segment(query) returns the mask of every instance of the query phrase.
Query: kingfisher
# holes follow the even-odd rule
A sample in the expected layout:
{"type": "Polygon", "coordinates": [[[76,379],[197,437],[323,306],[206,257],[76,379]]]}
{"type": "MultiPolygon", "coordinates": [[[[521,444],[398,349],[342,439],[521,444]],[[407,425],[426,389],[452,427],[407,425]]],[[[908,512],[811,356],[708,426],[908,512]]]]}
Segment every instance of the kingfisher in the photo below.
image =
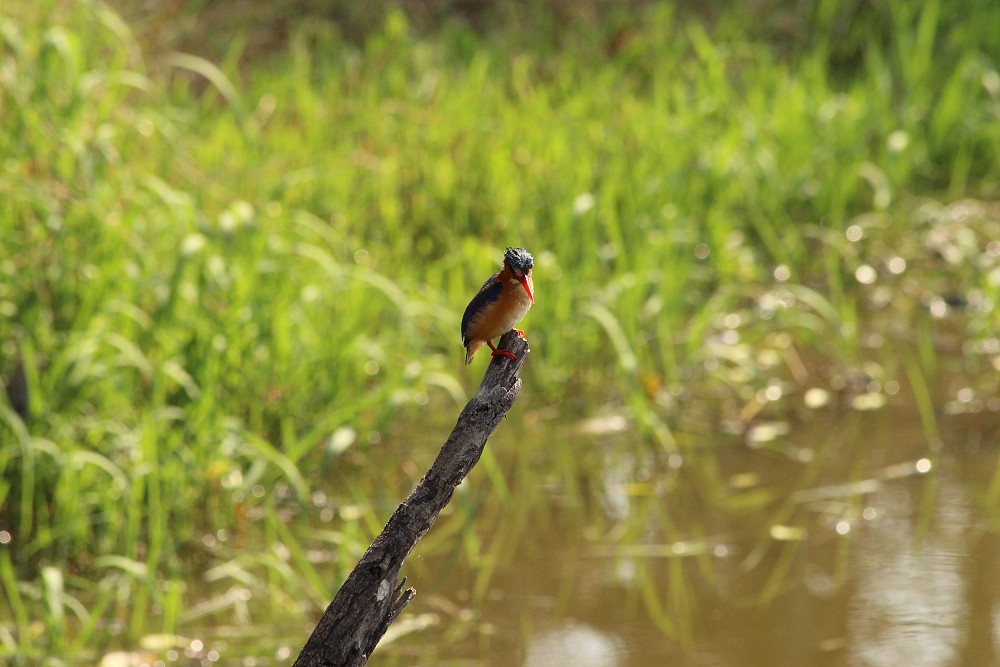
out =
{"type": "Polygon", "coordinates": [[[503,268],[487,280],[466,308],[461,325],[463,340],[466,350],[466,365],[471,364],[475,353],[485,343],[491,350],[491,358],[501,354],[516,361],[516,356],[508,350],[495,348],[491,340],[513,329],[523,338],[524,332],[513,328],[525,315],[534,302],[532,273],[533,257],[525,249],[507,247],[504,254],[503,268]]]}

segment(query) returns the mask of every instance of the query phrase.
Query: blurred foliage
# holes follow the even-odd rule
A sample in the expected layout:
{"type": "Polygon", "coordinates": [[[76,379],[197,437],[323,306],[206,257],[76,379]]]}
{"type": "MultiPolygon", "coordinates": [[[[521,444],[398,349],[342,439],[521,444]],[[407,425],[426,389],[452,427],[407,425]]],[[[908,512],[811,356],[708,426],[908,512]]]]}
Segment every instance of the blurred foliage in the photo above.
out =
{"type": "MultiPolygon", "coordinates": [[[[359,45],[380,32],[392,14],[401,12],[416,35],[427,38],[459,26],[471,28],[479,38],[502,37],[514,49],[547,51],[563,47],[579,33],[595,36],[595,52],[617,53],[641,27],[647,12],[664,3],[653,0],[391,0],[332,2],[325,0],[295,0],[279,4],[247,0],[228,2],[224,0],[153,0],[138,6],[133,3],[111,2],[143,35],[152,51],[181,50],[216,59],[230,51],[234,36],[246,42],[245,56],[253,58],[286,49],[293,35],[307,23],[333,26],[340,39],[359,45]]],[[[862,64],[866,53],[875,45],[890,51],[898,45],[896,27],[921,15],[922,3],[885,0],[756,0],[735,5],[721,0],[694,2],[677,1],[669,4],[679,20],[693,20],[706,24],[711,32],[718,24],[737,23],[746,39],[765,42],[778,53],[795,58],[821,47],[828,49],[833,70],[849,77],[862,64]]],[[[952,34],[944,48],[961,50],[968,42],[980,43],[994,59],[1000,48],[989,38],[991,21],[971,21],[967,18],[991,13],[992,0],[972,0],[966,3],[932,3],[935,21],[952,34]]]]}
{"type": "MultiPolygon", "coordinates": [[[[8,605],[0,610],[2,656],[94,658],[101,650],[220,617],[243,623],[250,612],[297,617],[315,610],[433,453],[416,448],[396,454],[432,420],[446,421],[478,379],[464,372],[457,324],[467,299],[497,265],[504,245],[523,245],[535,254],[538,303],[524,323],[534,349],[520,410],[544,434],[548,409],[566,422],[607,412],[623,420],[631,436],[611,451],[550,450],[548,441],[519,443],[517,470],[586,497],[596,468],[653,469],[666,480],[650,494],[666,493],[683,462],[693,479],[691,495],[727,518],[777,502],[778,492],[734,493],[703,434],[718,431],[794,461],[797,450],[763,437],[803,409],[788,399],[812,393],[836,408],[877,409],[909,387],[928,443],[934,443],[942,356],[974,377],[973,395],[996,393],[998,311],[1000,90],[997,2],[839,2],[678,5],[659,3],[364,4],[160,3],[123,7],[127,21],[101,3],[51,1],[7,4],[0,19],[0,156],[0,372],[13,389],[0,414],[0,579],[8,605]]],[[[671,509],[648,508],[671,542],[685,538],[671,509]]],[[[500,463],[485,458],[489,492],[510,497],[500,463]]],[[[586,519],[618,522],[610,500],[586,519]]],[[[799,481],[809,485],[826,470],[819,457],[799,481]]],[[[622,535],[644,535],[642,520],[622,526],[622,535]]],[[[477,552],[465,522],[462,547],[477,552]]]]}

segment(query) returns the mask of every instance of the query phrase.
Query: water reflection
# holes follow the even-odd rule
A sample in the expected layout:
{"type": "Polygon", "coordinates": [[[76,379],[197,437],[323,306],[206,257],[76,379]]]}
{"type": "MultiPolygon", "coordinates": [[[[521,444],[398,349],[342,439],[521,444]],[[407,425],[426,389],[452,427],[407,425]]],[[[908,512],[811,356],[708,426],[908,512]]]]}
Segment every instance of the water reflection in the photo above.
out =
{"type": "Polygon", "coordinates": [[[970,503],[958,485],[947,483],[940,487],[932,519],[935,525],[925,536],[918,535],[919,497],[904,485],[885,486],[872,495],[869,502],[880,510],[881,517],[870,524],[863,539],[858,540],[854,565],[856,583],[848,611],[848,644],[852,664],[868,667],[892,667],[905,664],[913,667],[956,664],[965,635],[968,613],[965,602],[964,570],[970,563],[964,534],[972,519],[970,503]]]}
{"type": "Polygon", "coordinates": [[[559,627],[528,638],[526,657],[523,663],[523,667],[550,667],[554,665],[573,665],[577,667],[620,667],[625,653],[623,642],[613,634],[605,633],[591,626],[569,619],[559,627]]]}
{"type": "MultiPolygon", "coordinates": [[[[799,424],[776,440],[789,453],[808,448],[814,457],[779,456],[779,449],[753,449],[737,438],[734,445],[705,444],[679,471],[646,450],[619,451],[629,434],[598,434],[562,465],[573,472],[540,485],[515,471],[540,462],[517,447],[502,450],[499,457],[513,486],[502,510],[491,515],[489,489],[479,480],[476,531],[485,545],[497,534],[503,534],[485,596],[448,592],[452,585],[464,589],[477,575],[451,560],[447,578],[429,575],[440,568],[432,555],[424,561],[429,580],[415,574],[413,585],[436,586],[435,594],[458,597],[478,610],[488,636],[471,627],[467,638],[420,664],[448,664],[448,656],[463,656],[480,665],[565,665],[762,667],[814,665],[854,667],[996,665],[1000,590],[1000,541],[994,521],[983,513],[981,488],[992,477],[997,454],[986,446],[976,448],[981,461],[963,470],[956,462],[964,441],[989,442],[997,424],[986,424],[970,435],[963,426],[940,424],[953,448],[934,453],[913,413],[895,408],[872,412],[851,411],[799,424]],[[506,533],[491,521],[523,512],[521,533],[506,533]]],[[[433,630],[410,638],[409,653],[425,655],[439,647],[433,630]]]]}

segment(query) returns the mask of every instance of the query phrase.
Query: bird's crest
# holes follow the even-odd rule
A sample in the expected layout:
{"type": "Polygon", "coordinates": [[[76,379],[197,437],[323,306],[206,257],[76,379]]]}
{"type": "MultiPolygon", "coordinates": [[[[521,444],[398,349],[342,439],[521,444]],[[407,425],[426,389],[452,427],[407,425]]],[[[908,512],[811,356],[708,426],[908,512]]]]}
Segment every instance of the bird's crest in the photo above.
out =
{"type": "Polygon", "coordinates": [[[504,258],[504,263],[512,269],[518,269],[523,273],[533,268],[533,259],[532,255],[522,248],[515,248],[509,247],[505,249],[504,258]]]}

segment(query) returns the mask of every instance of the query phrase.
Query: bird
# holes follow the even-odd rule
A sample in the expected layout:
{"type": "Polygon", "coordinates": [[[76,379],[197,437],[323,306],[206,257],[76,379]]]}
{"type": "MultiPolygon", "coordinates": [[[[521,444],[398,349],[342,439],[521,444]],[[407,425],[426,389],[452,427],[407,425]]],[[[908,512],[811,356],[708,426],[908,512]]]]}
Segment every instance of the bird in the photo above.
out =
{"type": "Polygon", "coordinates": [[[532,273],[533,265],[533,256],[522,248],[506,247],[502,269],[487,280],[469,303],[462,319],[461,330],[466,353],[466,365],[471,364],[475,354],[485,343],[491,350],[491,358],[501,355],[516,361],[516,356],[508,350],[495,348],[491,341],[514,329],[523,339],[525,332],[513,328],[525,315],[534,302],[532,273]]]}

